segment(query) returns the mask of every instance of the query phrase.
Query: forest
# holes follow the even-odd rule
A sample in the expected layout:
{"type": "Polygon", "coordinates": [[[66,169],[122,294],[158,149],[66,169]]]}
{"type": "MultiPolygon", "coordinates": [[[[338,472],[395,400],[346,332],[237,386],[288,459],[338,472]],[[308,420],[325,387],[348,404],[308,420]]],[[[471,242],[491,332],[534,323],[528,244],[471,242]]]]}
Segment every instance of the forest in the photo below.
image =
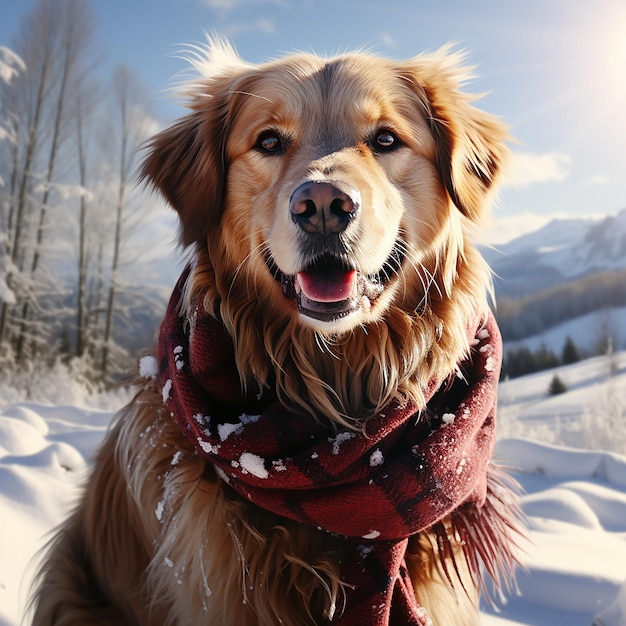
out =
{"type": "Polygon", "coordinates": [[[132,307],[141,307],[141,290],[129,267],[138,253],[137,230],[149,221],[154,199],[135,183],[141,144],[158,128],[150,109],[150,95],[140,79],[128,66],[118,66],[106,77],[102,69],[103,54],[95,40],[96,25],[89,3],[81,0],[40,0],[24,19],[9,48],[0,46],[0,369],[24,370],[59,359],[78,359],[84,378],[103,386],[130,362],[122,328],[133,314],[132,307]]]}
{"type": "MultiPolygon", "coordinates": [[[[626,306],[626,270],[606,270],[588,274],[577,278],[525,296],[521,298],[497,296],[497,315],[500,328],[505,341],[516,341],[542,332],[565,321],[579,317],[591,312],[626,306]]],[[[599,351],[603,352],[604,346],[599,346],[599,351]]],[[[611,329],[606,329],[607,333],[611,334],[611,329]]]]}

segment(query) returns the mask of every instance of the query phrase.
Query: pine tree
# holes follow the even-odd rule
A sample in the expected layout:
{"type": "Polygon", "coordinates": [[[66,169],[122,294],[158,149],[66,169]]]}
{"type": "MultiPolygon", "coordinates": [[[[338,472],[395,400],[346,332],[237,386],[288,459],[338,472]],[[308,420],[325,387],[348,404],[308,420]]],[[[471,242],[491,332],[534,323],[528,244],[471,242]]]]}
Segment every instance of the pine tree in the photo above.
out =
{"type": "Polygon", "coordinates": [[[571,364],[580,361],[581,357],[577,347],[571,337],[567,336],[562,352],[562,357],[561,357],[563,364],[571,364]]]}
{"type": "Polygon", "coordinates": [[[548,391],[550,395],[558,395],[567,392],[567,386],[557,374],[555,374],[552,379],[549,386],[548,391]]]}

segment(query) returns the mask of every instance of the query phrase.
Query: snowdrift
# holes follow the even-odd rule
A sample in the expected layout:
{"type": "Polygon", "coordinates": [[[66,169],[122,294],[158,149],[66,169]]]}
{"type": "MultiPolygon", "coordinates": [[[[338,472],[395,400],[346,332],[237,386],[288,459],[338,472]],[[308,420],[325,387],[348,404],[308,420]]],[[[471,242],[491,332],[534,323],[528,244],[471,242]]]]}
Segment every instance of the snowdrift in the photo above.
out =
{"type": "MultiPolygon", "coordinates": [[[[602,626],[626,626],[626,455],[567,448],[513,436],[498,442],[497,459],[511,467],[524,492],[520,502],[528,519],[529,539],[521,558],[526,570],[518,573],[517,590],[497,601],[494,608],[484,601],[483,614],[485,626],[590,626],[596,617],[602,626]]],[[[35,556],[52,530],[68,513],[89,470],[89,463],[113,416],[111,410],[91,410],[78,406],[51,406],[33,403],[7,403],[0,388],[0,626],[17,626],[20,622],[35,568],[35,556]]],[[[587,397],[605,385],[619,385],[623,401],[625,372],[603,381],[592,361],[571,366],[562,375],[569,379],[572,390],[557,399],[545,397],[546,373],[503,384],[502,410],[505,430],[554,442],[563,428],[557,412],[565,413],[571,430],[583,444],[584,430],[573,427],[586,419],[592,424],[591,414],[581,405],[579,394],[586,390],[587,397]]]]}

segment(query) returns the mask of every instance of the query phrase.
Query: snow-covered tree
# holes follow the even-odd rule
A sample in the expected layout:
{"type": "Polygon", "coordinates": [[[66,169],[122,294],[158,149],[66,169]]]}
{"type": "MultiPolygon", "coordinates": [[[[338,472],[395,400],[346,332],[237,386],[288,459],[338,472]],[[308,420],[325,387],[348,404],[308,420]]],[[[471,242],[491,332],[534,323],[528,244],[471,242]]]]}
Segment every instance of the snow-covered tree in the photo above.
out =
{"type": "MultiPolygon", "coordinates": [[[[149,98],[139,79],[128,69],[117,69],[111,84],[105,90],[96,71],[99,54],[93,45],[95,27],[89,3],[82,0],[38,0],[21,24],[10,50],[0,47],[0,331],[0,354],[26,368],[33,358],[52,360],[57,349],[89,361],[94,368],[106,370],[125,352],[114,343],[119,324],[128,323],[130,300],[124,297],[124,252],[133,231],[132,220],[143,213],[134,205],[138,191],[134,189],[138,147],[154,129],[148,109],[149,98]]],[[[93,379],[102,376],[92,371],[93,379]]]]}
{"type": "MultiPolygon", "coordinates": [[[[0,305],[0,316],[7,306],[15,304],[15,295],[9,286],[8,279],[13,270],[9,249],[9,240],[7,235],[8,217],[8,200],[5,189],[5,182],[0,175],[0,305]]],[[[0,81],[3,85],[2,93],[7,93],[14,78],[26,69],[24,62],[17,54],[4,46],[0,46],[0,81]]],[[[0,100],[0,142],[10,146],[15,144],[16,140],[10,119],[6,117],[7,112],[2,109],[2,100],[0,100]]]]}
{"type": "Polygon", "coordinates": [[[53,302],[61,300],[60,280],[48,269],[56,246],[53,237],[57,225],[66,222],[71,198],[84,194],[75,181],[73,151],[63,152],[72,137],[74,104],[82,86],[81,80],[92,58],[91,48],[94,26],[88,4],[78,0],[40,0],[25,20],[14,45],[26,61],[28,70],[15,81],[14,97],[11,101],[13,117],[16,121],[16,146],[10,162],[11,174],[8,239],[13,267],[12,281],[15,286],[16,303],[0,330],[0,339],[11,344],[20,363],[50,343],[50,321],[60,317],[47,315],[53,302]]]}
{"type": "Polygon", "coordinates": [[[136,159],[138,150],[148,137],[152,129],[150,125],[151,118],[147,110],[147,93],[140,80],[127,66],[119,66],[115,69],[112,79],[112,125],[110,137],[115,165],[112,182],[115,188],[115,199],[112,251],[104,325],[102,360],[102,371],[104,376],[108,375],[112,349],[113,327],[117,299],[122,286],[120,279],[120,273],[123,256],[123,249],[136,225],[138,213],[130,210],[133,203],[133,191],[135,184],[136,159]],[[135,220],[134,226],[131,219],[135,220]]]}

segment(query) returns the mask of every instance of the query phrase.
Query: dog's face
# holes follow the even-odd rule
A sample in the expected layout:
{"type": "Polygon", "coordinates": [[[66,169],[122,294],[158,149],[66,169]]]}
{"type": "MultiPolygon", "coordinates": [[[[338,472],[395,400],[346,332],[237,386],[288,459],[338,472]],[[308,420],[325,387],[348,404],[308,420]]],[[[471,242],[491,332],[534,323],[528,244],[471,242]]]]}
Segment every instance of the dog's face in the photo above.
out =
{"type": "Polygon", "coordinates": [[[463,248],[467,223],[480,220],[485,202],[504,155],[504,128],[493,118],[473,108],[458,91],[455,65],[443,56],[421,57],[402,63],[360,55],[348,55],[328,60],[302,54],[261,66],[248,66],[231,55],[227,62],[192,86],[192,114],[155,138],[143,171],[181,214],[183,242],[209,246],[208,254],[217,254],[224,287],[220,297],[225,300],[239,281],[275,310],[267,314],[286,314],[324,334],[339,334],[381,318],[392,304],[412,309],[427,298],[430,286],[440,291],[451,288],[463,248]]]}
{"type": "MultiPolygon", "coordinates": [[[[302,321],[321,330],[334,332],[362,324],[379,315],[399,285],[399,272],[407,255],[416,263],[428,237],[424,224],[441,194],[438,176],[433,164],[436,145],[427,126],[423,109],[407,110],[406,101],[414,98],[410,88],[381,67],[371,68],[371,60],[355,58],[328,63],[317,59],[296,59],[281,63],[248,80],[245,90],[255,96],[244,98],[226,143],[230,190],[226,212],[245,212],[253,239],[250,248],[261,252],[266,266],[287,299],[293,299],[302,321]]],[[[434,215],[442,214],[445,206],[437,206],[434,215]]]]}

